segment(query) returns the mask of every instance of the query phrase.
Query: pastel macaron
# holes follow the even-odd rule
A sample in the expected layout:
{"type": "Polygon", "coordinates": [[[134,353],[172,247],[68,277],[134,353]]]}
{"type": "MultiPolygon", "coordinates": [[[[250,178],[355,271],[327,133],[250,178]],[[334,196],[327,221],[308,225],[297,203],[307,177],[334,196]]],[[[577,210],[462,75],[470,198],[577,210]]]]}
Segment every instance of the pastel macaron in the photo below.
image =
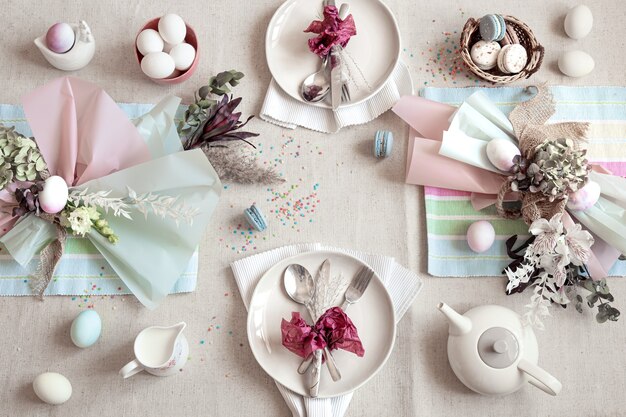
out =
{"type": "Polygon", "coordinates": [[[505,36],[503,40],[501,42],[502,46],[504,46],[510,44],[518,44],[520,43],[519,38],[516,33],[512,26],[507,26],[505,36]]]}
{"type": "Polygon", "coordinates": [[[374,148],[374,156],[377,158],[383,158],[388,157],[391,153],[393,145],[393,133],[389,131],[384,131],[380,130],[375,133],[374,148]]]}
{"type": "Polygon", "coordinates": [[[501,47],[498,42],[481,40],[473,45],[470,52],[471,59],[476,65],[476,66],[482,70],[490,70],[496,67],[499,53],[500,53],[501,47]]]}
{"type": "Polygon", "coordinates": [[[480,19],[479,26],[479,31],[482,39],[488,42],[491,41],[500,41],[504,39],[506,32],[506,26],[504,18],[498,14],[487,14],[480,19]]]}
{"type": "Polygon", "coordinates": [[[528,59],[527,50],[520,44],[511,44],[503,46],[497,58],[497,66],[500,71],[506,74],[516,74],[522,71],[526,66],[528,59]]]}
{"type": "Polygon", "coordinates": [[[267,223],[265,218],[261,210],[254,204],[248,208],[244,210],[244,215],[247,221],[251,227],[258,231],[264,231],[267,227],[267,223]]]}

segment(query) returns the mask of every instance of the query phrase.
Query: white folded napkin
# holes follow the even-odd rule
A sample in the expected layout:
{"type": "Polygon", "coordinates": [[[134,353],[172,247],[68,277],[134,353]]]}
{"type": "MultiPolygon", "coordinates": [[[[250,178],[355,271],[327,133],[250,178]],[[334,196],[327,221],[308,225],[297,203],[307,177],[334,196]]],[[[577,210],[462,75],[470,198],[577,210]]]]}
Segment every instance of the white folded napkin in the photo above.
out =
{"type": "MultiPolygon", "coordinates": [[[[394,258],[331,247],[317,243],[292,245],[279,248],[251,256],[231,263],[232,270],[246,308],[247,309],[251,300],[256,285],[265,272],[275,264],[287,258],[298,254],[312,251],[329,250],[340,251],[357,258],[369,265],[381,279],[391,297],[397,322],[399,321],[421,289],[423,284],[422,280],[415,274],[395,262],[394,258]]],[[[291,411],[294,417],[343,417],[348,407],[353,393],[331,398],[324,399],[304,397],[291,391],[280,384],[275,383],[291,411]]]]}
{"type": "Polygon", "coordinates": [[[363,124],[375,119],[388,110],[403,96],[413,94],[413,84],[408,68],[403,62],[399,61],[391,76],[382,89],[369,99],[361,103],[339,108],[335,113],[331,109],[323,108],[304,103],[293,98],[282,89],[273,78],[270,84],[260,114],[261,119],[285,128],[294,129],[299,126],[325,133],[334,133],[347,126],[363,124]]]}

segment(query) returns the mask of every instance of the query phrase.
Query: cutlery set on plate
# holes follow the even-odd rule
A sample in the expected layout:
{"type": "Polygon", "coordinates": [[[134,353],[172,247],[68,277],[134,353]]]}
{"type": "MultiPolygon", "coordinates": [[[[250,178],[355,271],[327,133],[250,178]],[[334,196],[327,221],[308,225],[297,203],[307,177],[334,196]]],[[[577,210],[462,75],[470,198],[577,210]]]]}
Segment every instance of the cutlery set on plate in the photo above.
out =
{"type": "MultiPolygon", "coordinates": [[[[330,93],[332,109],[336,111],[342,102],[350,102],[350,93],[348,85],[343,73],[344,65],[343,66],[342,52],[343,48],[339,45],[335,45],[331,49],[330,53],[322,59],[322,63],[320,69],[316,72],[310,75],[302,82],[301,89],[301,94],[303,99],[308,102],[318,102],[324,99],[330,93]]],[[[349,10],[349,5],[346,2],[339,7],[339,18],[343,20],[348,16],[349,10]]],[[[323,7],[330,6],[335,6],[335,0],[324,0],[323,7]]]]}
{"type": "MultiPolygon", "coordinates": [[[[312,302],[315,296],[319,282],[328,282],[330,275],[330,259],[326,259],[322,264],[318,272],[315,280],[306,268],[298,264],[290,264],[284,272],[283,281],[285,289],[292,300],[305,306],[314,323],[319,317],[320,312],[312,308],[312,302]]],[[[323,357],[333,381],[341,380],[341,374],[329,349],[325,347],[316,351],[302,362],[298,369],[299,374],[307,374],[307,383],[311,397],[317,397],[319,389],[321,368],[323,357]]],[[[373,270],[366,266],[362,266],[352,280],[344,294],[344,300],[340,308],[345,311],[349,305],[357,303],[367,288],[374,274],[373,270]]],[[[324,306],[328,308],[332,306],[324,306]]]]}

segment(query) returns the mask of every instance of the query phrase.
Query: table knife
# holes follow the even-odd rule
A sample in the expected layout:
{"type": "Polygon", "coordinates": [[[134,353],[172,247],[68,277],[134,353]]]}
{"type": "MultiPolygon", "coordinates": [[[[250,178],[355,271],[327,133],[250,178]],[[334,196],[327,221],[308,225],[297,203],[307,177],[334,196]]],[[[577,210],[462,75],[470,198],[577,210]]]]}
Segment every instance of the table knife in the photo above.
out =
{"type": "Polygon", "coordinates": [[[341,54],[342,48],[340,45],[336,45],[331,48],[330,57],[330,69],[331,91],[331,103],[333,111],[336,111],[339,107],[341,103],[342,87],[342,59],[341,54]]]}

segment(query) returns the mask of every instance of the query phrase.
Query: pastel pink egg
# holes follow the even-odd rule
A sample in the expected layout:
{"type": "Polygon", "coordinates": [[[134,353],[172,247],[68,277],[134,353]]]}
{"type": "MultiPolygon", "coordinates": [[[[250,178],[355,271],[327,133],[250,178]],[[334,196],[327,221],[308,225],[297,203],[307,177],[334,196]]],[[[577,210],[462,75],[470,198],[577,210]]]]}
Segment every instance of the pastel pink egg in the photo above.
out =
{"type": "Polygon", "coordinates": [[[73,46],[75,42],[75,35],[74,31],[70,25],[66,23],[56,23],[48,29],[46,36],[46,46],[53,52],[62,54],[68,52],[73,46]]]}
{"type": "Polygon", "coordinates": [[[577,191],[569,195],[567,206],[568,209],[576,211],[583,211],[588,209],[595,205],[600,196],[601,188],[599,184],[593,181],[588,181],[586,185],[577,191]]]}
{"type": "Polygon", "coordinates": [[[68,200],[68,187],[64,179],[59,176],[51,176],[45,180],[42,191],[38,195],[40,207],[45,213],[55,214],[63,210],[68,200]]]}
{"type": "Polygon", "coordinates": [[[472,251],[479,253],[487,251],[493,244],[495,240],[495,231],[491,223],[487,221],[482,220],[472,223],[468,228],[466,237],[468,245],[472,251]]]}
{"type": "Polygon", "coordinates": [[[489,161],[498,169],[507,173],[512,168],[513,164],[513,160],[515,156],[520,155],[520,150],[510,141],[503,139],[493,139],[487,144],[486,151],[489,161]]]}

